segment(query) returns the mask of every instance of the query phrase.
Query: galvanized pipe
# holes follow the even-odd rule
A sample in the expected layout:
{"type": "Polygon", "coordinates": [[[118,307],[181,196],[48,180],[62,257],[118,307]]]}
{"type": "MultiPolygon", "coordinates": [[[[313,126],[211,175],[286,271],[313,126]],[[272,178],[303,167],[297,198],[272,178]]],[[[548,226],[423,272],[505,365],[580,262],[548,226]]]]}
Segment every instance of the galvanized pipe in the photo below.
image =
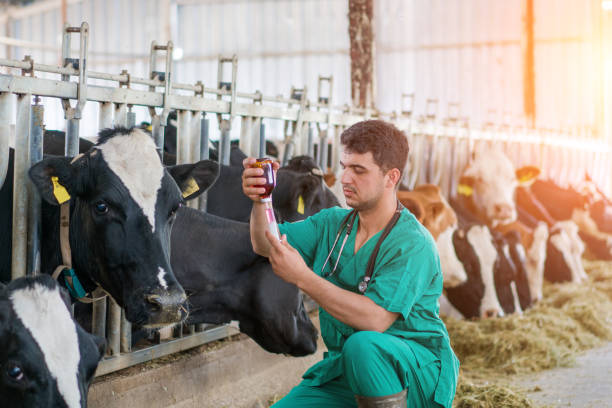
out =
{"type": "Polygon", "coordinates": [[[257,156],[258,158],[262,156],[258,156],[259,150],[260,133],[261,127],[261,117],[254,117],[251,126],[251,132],[250,149],[246,154],[251,157],[257,156]]]}
{"type": "Polygon", "coordinates": [[[113,124],[113,104],[109,102],[99,103],[99,129],[111,128],[113,124]]]}
{"type": "Polygon", "coordinates": [[[151,117],[152,136],[155,142],[157,150],[163,163],[164,156],[164,152],[165,134],[164,136],[165,127],[160,125],[161,119],[159,115],[155,115],[151,117]]]}
{"type": "Polygon", "coordinates": [[[27,172],[29,168],[29,144],[31,120],[31,108],[30,106],[31,94],[22,94],[17,96],[17,112],[15,137],[13,200],[12,219],[13,219],[12,242],[12,280],[26,275],[27,255],[28,199],[28,185],[27,172]]]}
{"type": "Polygon", "coordinates": [[[5,181],[8,169],[9,161],[9,142],[11,131],[10,122],[11,124],[11,94],[9,93],[0,92],[0,189],[1,189],[5,181]]]}
{"type": "Polygon", "coordinates": [[[261,126],[260,124],[259,141],[259,152],[258,157],[264,157],[266,154],[266,140],[265,129],[265,125],[262,120],[261,126]]]}
{"type": "Polygon", "coordinates": [[[176,164],[182,164],[189,163],[191,159],[190,149],[191,145],[191,119],[192,113],[189,111],[177,111],[176,149],[177,151],[176,164]]]}
{"type": "Polygon", "coordinates": [[[240,137],[239,142],[239,147],[246,155],[250,155],[251,147],[251,142],[252,126],[253,118],[249,116],[243,116],[241,119],[240,137]]]}
{"type": "Polygon", "coordinates": [[[202,123],[201,116],[201,112],[191,112],[190,119],[190,126],[191,126],[189,138],[190,139],[189,152],[190,150],[189,161],[190,163],[194,163],[201,160],[201,127],[202,123]]]}
{"type": "MultiPolygon", "coordinates": [[[[28,182],[29,189],[29,194],[28,233],[28,259],[27,270],[29,274],[36,274],[40,273],[40,245],[41,223],[41,199],[32,182],[28,182]]],[[[42,160],[43,156],[44,105],[35,104],[31,106],[32,111],[31,116],[30,157],[30,166],[37,163],[42,160]]]]}
{"type": "MultiPolygon", "coordinates": [[[[94,334],[104,338],[106,337],[106,310],[107,298],[94,302],[92,306],[93,311],[92,320],[92,330],[94,334]]],[[[109,102],[99,103],[99,129],[110,128],[113,126],[113,122],[114,104],[109,102]]]]}
{"type": "Polygon", "coordinates": [[[222,120],[220,124],[221,134],[219,145],[219,153],[220,163],[224,165],[228,165],[229,167],[230,161],[230,127],[229,129],[230,124],[228,120],[222,120]]]}
{"type": "MultiPolygon", "coordinates": [[[[209,159],[209,120],[205,118],[205,113],[202,113],[201,125],[200,142],[200,160],[209,159]]],[[[205,191],[199,198],[198,202],[198,206],[199,210],[206,212],[207,208],[207,194],[205,191]]]]}
{"type": "Polygon", "coordinates": [[[330,128],[329,126],[326,130],[321,130],[320,134],[319,149],[319,165],[323,172],[327,174],[328,168],[328,140],[327,135],[330,128]]]}
{"type": "Polygon", "coordinates": [[[76,157],[79,153],[79,131],[80,119],[72,118],[67,120],[67,128],[65,138],[65,156],[70,157],[76,157]]]}
{"type": "Polygon", "coordinates": [[[127,126],[127,104],[115,104],[114,109],[114,126],[128,127],[127,126]]]}
{"type": "Polygon", "coordinates": [[[314,131],[313,127],[308,124],[307,143],[307,148],[304,153],[310,157],[314,158],[314,131]]]}
{"type": "Polygon", "coordinates": [[[108,349],[107,347],[108,354],[114,356],[120,354],[120,339],[121,317],[121,309],[115,301],[111,297],[110,300],[108,322],[108,328],[109,326],[108,334],[107,343],[108,349]]]}
{"type": "Polygon", "coordinates": [[[129,128],[131,128],[135,126],[136,118],[136,113],[129,110],[127,113],[127,122],[126,126],[129,128]]]}
{"type": "Polygon", "coordinates": [[[131,351],[131,338],[132,340],[131,331],[132,333],[131,323],[126,319],[125,310],[121,309],[121,328],[120,349],[121,353],[127,353],[131,351]]]}

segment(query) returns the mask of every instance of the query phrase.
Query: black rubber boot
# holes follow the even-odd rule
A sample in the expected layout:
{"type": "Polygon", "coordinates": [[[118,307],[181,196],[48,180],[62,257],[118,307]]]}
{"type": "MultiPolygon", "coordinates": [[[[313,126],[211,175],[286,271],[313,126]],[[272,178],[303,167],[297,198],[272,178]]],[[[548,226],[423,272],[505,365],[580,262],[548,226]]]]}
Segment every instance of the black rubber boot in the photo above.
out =
{"type": "Polygon", "coordinates": [[[359,408],[407,408],[406,389],[398,393],[390,395],[377,397],[367,397],[356,395],[357,404],[359,408]]]}

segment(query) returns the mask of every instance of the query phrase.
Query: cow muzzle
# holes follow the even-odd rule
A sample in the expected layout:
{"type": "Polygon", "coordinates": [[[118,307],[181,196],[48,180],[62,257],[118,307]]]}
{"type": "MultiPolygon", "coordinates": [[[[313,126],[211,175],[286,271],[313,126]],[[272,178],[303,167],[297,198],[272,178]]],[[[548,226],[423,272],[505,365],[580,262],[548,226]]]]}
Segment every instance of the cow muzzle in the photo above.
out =
{"type": "Polygon", "coordinates": [[[157,328],[184,321],[188,315],[187,299],[184,290],[177,288],[166,290],[153,291],[144,295],[144,300],[148,310],[148,319],[144,326],[148,328],[157,328]]]}

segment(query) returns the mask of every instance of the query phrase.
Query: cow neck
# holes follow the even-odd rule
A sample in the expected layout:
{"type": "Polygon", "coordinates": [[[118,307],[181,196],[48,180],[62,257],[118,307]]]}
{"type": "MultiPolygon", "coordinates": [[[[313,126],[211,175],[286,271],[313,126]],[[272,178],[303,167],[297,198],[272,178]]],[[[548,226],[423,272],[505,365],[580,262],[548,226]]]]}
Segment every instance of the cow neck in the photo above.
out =
{"type": "Polygon", "coordinates": [[[83,287],[72,265],[72,256],[69,236],[70,222],[70,200],[60,205],[60,225],[59,234],[61,255],[63,264],[56,267],[52,275],[53,279],[58,280],[62,274],[64,284],[68,290],[71,296],[80,302],[85,303],[92,303],[106,297],[105,293],[98,284],[89,296],[83,287]]]}
{"type": "Polygon", "coordinates": [[[461,193],[457,193],[458,204],[469,214],[464,214],[474,219],[473,221],[486,225],[490,225],[487,221],[485,216],[483,216],[476,206],[472,197],[461,193]]]}

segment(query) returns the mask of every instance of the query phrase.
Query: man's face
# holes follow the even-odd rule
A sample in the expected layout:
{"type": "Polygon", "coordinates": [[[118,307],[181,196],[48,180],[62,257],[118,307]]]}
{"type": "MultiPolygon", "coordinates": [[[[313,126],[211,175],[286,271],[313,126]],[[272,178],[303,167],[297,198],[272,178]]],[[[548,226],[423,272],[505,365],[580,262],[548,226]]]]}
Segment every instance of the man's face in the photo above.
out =
{"type": "Polygon", "coordinates": [[[340,163],[343,169],[341,181],[347,205],[359,211],[367,210],[373,208],[383,195],[385,186],[389,181],[388,175],[384,174],[381,168],[375,163],[371,152],[367,152],[362,154],[349,152],[343,150],[341,157],[340,163]]]}

